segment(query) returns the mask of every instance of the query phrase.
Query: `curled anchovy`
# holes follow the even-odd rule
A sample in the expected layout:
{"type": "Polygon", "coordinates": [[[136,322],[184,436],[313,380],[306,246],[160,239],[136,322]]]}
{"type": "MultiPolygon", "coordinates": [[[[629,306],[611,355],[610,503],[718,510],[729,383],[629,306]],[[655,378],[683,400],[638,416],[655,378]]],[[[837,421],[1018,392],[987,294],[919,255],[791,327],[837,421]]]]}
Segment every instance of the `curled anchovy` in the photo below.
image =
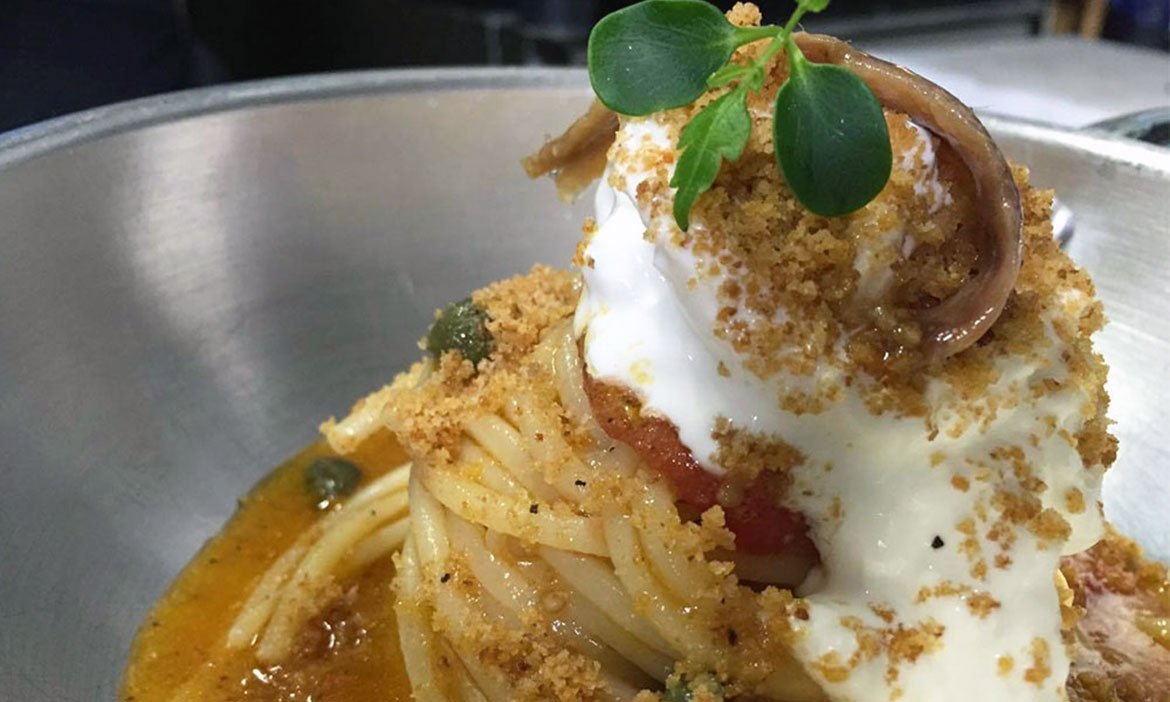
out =
{"type": "Polygon", "coordinates": [[[1018,276],[1022,250],[1022,219],[1020,196],[1007,161],[972,110],[944,89],[910,71],[857,50],[841,40],[825,35],[798,33],[793,38],[809,61],[839,65],[853,72],[865,82],[884,106],[903,113],[947,142],[970,171],[975,186],[978,211],[983,219],[979,245],[979,271],[959,291],[933,308],[907,311],[922,330],[923,348],[929,358],[941,358],[956,354],[969,347],[987,332],[1001,314],[1018,276]]]}
{"type": "MultiPolygon", "coordinates": [[[[1007,161],[973,111],[941,87],[904,68],[866,54],[831,36],[796,32],[793,38],[809,61],[839,65],[853,72],[867,84],[882,105],[903,113],[947,142],[971,173],[982,227],[966,229],[978,235],[979,270],[961,289],[932,308],[902,311],[920,327],[923,353],[930,359],[941,359],[963,351],[981,338],[1001,315],[1019,273],[1022,249],[1022,219],[1020,196],[1007,161]]],[[[530,176],[569,172],[574,173],[573,183],[560,183],[562,195],[573,195],[603,173],[604,161],[596,159],[612,142],[618,126],[617,116],[597,102],[562,135],[546,143],[539,152],[523,161],[530,176]]]]}
{"type": "Polygon", "coordinates": [[[619,126],[618,116],[599,102],[595,100],[587,112],[579,118],[560,136],[549,141],[537,152],[523,159],[522,164],[529,176],[535,178],[549,174],[553,174],[560,196],[569,201],[603,173],[606,162],[606,155],[619,126]]]}

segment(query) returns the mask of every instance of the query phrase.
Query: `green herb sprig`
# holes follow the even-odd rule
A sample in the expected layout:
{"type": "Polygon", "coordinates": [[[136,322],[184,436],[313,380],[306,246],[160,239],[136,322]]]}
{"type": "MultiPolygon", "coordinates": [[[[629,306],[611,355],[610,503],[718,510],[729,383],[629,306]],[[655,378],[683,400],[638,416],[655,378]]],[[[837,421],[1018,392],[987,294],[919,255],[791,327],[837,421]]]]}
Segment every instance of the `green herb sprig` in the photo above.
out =
{"type": "Polygon", "coordinates": [[[706,0],[645,0],[605,16],[593,29],[588,44],[588,65],[591,84],[600,101],[619,114],[641,116],[690,104],[709,89],[730,89],[703,108],[684,126],[679,139],[680,156],[670,185],[675,188],[674,216],[681,229],[689,228],[690,213],[696,199],[712,185],[724,160],[735,161],[741,155],[752,130],[746,97],[762,88],[768,63],[781,51],[787,52],[790,74],[777,93],[773,121],[773,145],[779,167],[796,198],[811,212],[824,216],[840,216],[864,207],[884,188],[891,172],[892,154],[882,108],[864,81],[843,67],[809,62],[792,37],[802,16],[824,10],[830,0],[801,0],[785,26],[737,27],[706,0]],[[737,47],[760,40],[771,40],[760,57],[748,65],[728,62],[737,47]]]}

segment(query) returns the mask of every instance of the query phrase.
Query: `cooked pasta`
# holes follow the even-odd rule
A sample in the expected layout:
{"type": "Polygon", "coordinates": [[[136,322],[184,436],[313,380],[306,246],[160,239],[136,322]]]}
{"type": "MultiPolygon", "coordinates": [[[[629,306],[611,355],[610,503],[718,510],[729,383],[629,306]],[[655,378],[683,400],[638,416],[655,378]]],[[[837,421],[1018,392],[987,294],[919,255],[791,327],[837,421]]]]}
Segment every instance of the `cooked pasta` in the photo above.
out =
{"type": "MultiPolygon", "coordinates": [[[[696,530],[681,521],[663,484],[650,482],[597,510],[589,482],[612,485],[614,476],[633,486],[641,480],[639,460],[599,432],[586,430],[582,447],[569,449],[562,426],[547,419],[563,417],[576,426],[597,427],[578,382],[555,383],[555,377],[581,378],[580,362],[570,325],[561,323],[532,354],[531,377],[533,383],[550,383],[558,389],[556,403],[543,406],[531,396],[507,402],[504,415],[480,416],[467,423],[464,450],[449,466],[415,465],[412,480],[412,534],[416,544],[401,555],[399,590],[398,617],[419,622],[419,602],[435,604],[423,625],[442,636],[455,637],[455,651],[490,649],[507,638],[502,630],[534,627],[559,633],[570,655],[601,664],[570,666],[578,675],[558,682],[573,694],[601,699],[631,699],[639,690],[659,688],[682,658],[702,666],[737,665],[725,646],[727,612],[761,597],[745,587],[734,603],[695,605],[695,595],[725,586],[735,566],[676,548],[672,538],[696,530]],[[554,454],[569,459],[548,478],[539,472],[554,454]]],[[[775,699],[797,702],[822,698],[818,689],[780,648],[768,668],[758,672],[760,688],[775,699]]],[[[433,680],[443,648],[434,646],[407,655],[412,680],[433,680]]],[[[450,690],[475,687],[478,679],[467,669],[456,671],[450,690]]],[[[489,699],[517,699],[516,689],[508,688],[497,697],[489,690],[479,689],[489,699]]],[[[539,687],[543,681],[527,679],[511,684],[539,687]]],[[[751,633],[747,628],[741,634],[745,646],[751,633]]],[[[402,642],[416,635],[413,625],[402,642]]]]}
{"type": "MultiPolygon", "coordinates": [[[[596,208],[569,272],[544,267],[488,286],[442,310],[422,345],[430,354],[322,429],[331,454],[312,479],[319,515],[265,558],[208,657],[174,689],[171,700],[217,699],[206,691],[256,680],[272,689],[312,661],[326,680],[347,650],[367,676],[402,662],[414,700],[429,701],[924,702],[947,690],[957,700],[1148,701],[1170,671],[1169,580],[1104,523],[1099,501],[1101,479],[1117,452],[1106,415],[1105,366],[1090,342],[1104,320],[1090,280],[1051,240],[1051,194],[1031,187],[1024,169],[1010,167],[973,114],[938,87],[826,37],[800,34],[786,47],[850,70],[879,96],[895,162],[884,189],[851,215],[818,217],[795,196],[774,162],[773,103],[789,68],[777,61],[743,99],[750,127],[742,150],[692,205],[689,229],[677,217],[680,134],[715,98],[634,119],[597,107],[525,164],[531,173],[560,172],[564,189],[579,186],[610,145],[596,208]],[[361,648],[396,624],[399,650],[361,648]],[[407,455],[379,450],[390,435],[407,455]]],[[[728,16],[741,27],[760,22],[757,9],[741,3],[728,16]]],[[[769,60],[764,47],[748,43],[734,56],[740,61],[769,60]]],[[[289,682],[287,698],[317,693],[289,682]]]]}

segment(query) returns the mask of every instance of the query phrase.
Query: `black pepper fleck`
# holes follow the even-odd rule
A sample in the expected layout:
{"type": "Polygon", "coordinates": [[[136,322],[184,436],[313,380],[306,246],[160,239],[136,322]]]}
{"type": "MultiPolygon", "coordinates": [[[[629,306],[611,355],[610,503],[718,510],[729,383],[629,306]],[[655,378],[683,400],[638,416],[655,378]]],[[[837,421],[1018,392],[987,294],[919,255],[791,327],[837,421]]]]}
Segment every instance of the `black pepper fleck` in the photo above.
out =
{"type": "Polygon", "coordinates": [[[530,513],[533,514],[538,514],[539,510],[539,505],[536,503],[532,503],[529,508],[530,513]]]}
{"type": "Polygon", "coordinates": [[[583,480],[578,479],[576,480],[575,481],[575,485],[580,487],[584,487],[587,483],[583,480]]]}
{"type": "Polygon", "coordinates": [[[445,584],[449,581],[451,577],[450,573],[445,573],[440,577],[440,582],[445,584]]]}
{"type": "Polygon", "coordinates": [[[943,540],[940,536],[936,535],[933,539],[931,543],[932,548],[937,550],[943,548],[945,544],[943,540]]]}
{"type": "Polygon", "coordinates": [[[738,635],[735,629],[728,629],[727,633],[727,637],[729,645],[734,646],[738,643],[738,635]]]}

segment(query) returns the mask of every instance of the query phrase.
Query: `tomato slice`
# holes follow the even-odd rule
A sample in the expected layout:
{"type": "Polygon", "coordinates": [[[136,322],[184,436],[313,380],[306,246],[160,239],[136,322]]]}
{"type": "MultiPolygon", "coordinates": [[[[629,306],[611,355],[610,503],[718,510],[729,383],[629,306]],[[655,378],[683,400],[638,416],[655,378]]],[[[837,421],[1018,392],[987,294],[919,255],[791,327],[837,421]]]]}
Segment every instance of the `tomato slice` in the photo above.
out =
{"type": "MultiPolygon", "coordinates": [[[[722,480],[700,467],[690,450],[680,440],[675,426],[666,419],[641,415],[637,398],[629,391],[613,385],[595,381],[584,372],[584,386],[595,415],[608,435],[631,446],[647,465],[660,473],[670,485],[678,502],[700,513],[717,503],[722,480]]],[[[735,535],[737,550],[760,555],[787,554],[806,556],[819,561],[815,547],[809,539],[807,525],[801,515],[781,506],[762,476],[743,490],[743,499],[737,504],[724,506],[727,527],[735,535]]]]}

